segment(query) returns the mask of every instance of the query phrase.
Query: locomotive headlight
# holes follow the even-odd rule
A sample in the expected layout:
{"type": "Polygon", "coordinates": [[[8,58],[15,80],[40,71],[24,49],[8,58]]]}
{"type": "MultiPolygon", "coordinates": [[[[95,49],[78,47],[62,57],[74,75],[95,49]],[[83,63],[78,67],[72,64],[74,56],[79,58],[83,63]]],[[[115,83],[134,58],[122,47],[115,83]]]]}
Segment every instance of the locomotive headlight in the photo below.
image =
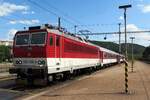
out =
{"type": "Polygon", "coordinates": [[[45,61],[43,60],[39,60],[38,63],[40,65],[45,65],[45,61]]]}
{"type": "Polygon", "coordinates": [[[20,60],[16,60],[16,64],[22,64],[22,61],[20,60]]]}
{"type": "Polygon", "coordinates": [[[45,65],[45,61],[43,59],[42,64],[45,65]]]}
{"type": "Polygon", "coordinates": [[[16,64],[19,64],[19,61],[17,59],[16,64]]]}
{"type": "Polygon", "coordinates": [[[22,64],[22,62],[23,61],[19,60],[19,64],[22,64]]]}
{"type": "Polygon", "coordinates": [[[39,60],[38,62],[39,66],[41,64],[41,60],[39,60]]]}

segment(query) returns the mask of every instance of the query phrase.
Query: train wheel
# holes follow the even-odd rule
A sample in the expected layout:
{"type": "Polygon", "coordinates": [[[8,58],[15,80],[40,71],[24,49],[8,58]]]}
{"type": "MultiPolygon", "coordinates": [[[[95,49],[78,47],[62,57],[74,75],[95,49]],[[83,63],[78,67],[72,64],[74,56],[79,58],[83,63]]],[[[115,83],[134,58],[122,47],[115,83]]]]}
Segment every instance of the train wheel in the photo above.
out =
{"type": "Polygon", "coordinates": [[[87,74],[89,75],[93,72],[93,68],[91,67],[87,69],[85,69],[87,74]]]}
{"type": "Polygon", "coordinates": [[[17,86],[27,85],[27,80],[26,79],[22,79],[19,78],[15,79],[15,82],[17,86]]]}
{"type": "Polygon", "coordinates": [[[47,78],[47,83],[49,84],[53,82],[54,78],[52,75],[48,75],[47,78]]]}
{"type": "Polygon", "coordinates": [[[34,83],[34,79],[30,77],[28,77],[27,80],[27,84],[28,86],[32,86],[34,83]]]}
{"type": "Polygon", "coordinates": [[[70,73],[68,72],[64,72],[62,77],[61,80],[61,81],[65,81],[69,79],[70,79],[70,73]]]}

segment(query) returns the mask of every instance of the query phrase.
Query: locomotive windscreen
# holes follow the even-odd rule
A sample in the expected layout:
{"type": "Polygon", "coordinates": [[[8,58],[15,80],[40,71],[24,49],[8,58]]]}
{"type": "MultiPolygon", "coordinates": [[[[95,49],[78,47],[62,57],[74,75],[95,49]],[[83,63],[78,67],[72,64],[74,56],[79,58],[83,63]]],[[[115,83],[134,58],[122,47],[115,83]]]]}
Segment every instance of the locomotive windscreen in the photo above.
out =
{"type": "Polygon", "coordinates": [[[28,45],[29,43],[29,34],[18,34],[16,37],[16,45],[28,45]]]}
{"type": "Polygon", "coordinates": [[[43,33],[32,33],[31,36],[31,44],[45,44],[45,35],[47,34],[43,33]]]}
{"type": "Polygon", "coordinates": [[[28,44],[33,45],[41,45],[45,44],[46,33],[42,32],[41,33],[37,32],[39,33],[32,33],[28,34],[30,33],[21,34],[17,34],[15,38],[15,44],[18,45],[30,45],[28,44]]]}

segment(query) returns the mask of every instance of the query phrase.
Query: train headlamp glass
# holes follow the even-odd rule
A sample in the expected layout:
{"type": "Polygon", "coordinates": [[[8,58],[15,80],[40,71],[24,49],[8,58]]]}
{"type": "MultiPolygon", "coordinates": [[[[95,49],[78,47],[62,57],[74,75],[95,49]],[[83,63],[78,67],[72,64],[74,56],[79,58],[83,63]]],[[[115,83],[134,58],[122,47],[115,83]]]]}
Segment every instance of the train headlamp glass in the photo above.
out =
{"type": "Polygon", "coordinates": [[[16,60],[16,64],[22,64],[22,61],[20,60],[16,60]]]}
{"type": "Polygon", "coordinates": [[[38,63],[40,65],[44,65],[45,63],[45,61],[43,60],[39,60],[38,63]]]}
{"type": "Polygon", "coordinates": [[[17,59],[16,64],[19,64],[19,61],[17,59]]]}

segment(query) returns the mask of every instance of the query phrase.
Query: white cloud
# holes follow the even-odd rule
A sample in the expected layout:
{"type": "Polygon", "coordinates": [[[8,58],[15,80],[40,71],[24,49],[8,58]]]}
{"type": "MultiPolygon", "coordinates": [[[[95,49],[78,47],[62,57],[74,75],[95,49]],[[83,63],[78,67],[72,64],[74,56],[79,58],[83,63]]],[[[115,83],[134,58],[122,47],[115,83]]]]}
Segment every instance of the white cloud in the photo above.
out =
{"type": "MultiPolygon", "coordinates": [[[[149,46],[149,42],[150,43],[148,40],[150,40],[150,32],[148,33],[131,33],[127,34],[127,42],[130,43],[131,43],[131,41],[130,37],[135,37],[134,42],[136,44],[142,45],[145,46],[149,46]]],[[[118,34],[114,34],[112,35],[108,35],[106,36],[106,35],[98,36],[93,37],[95,36],[91,37],[89,38],[93,40],[97,39],[95,40],[101,40],[99,39],[103,40],[104,42],[104,36],[108,37],[107,38],[107,40],[105,40],[106,41],[110,41],[113,42],[118,43],[119,39],[119,35],[118,34]]],[[[143,31],[146,29],[142,29],[137,26],[134,24],[127,24],[127,31],[143,31]]],[[[125,41],[125,34],[121,34],[121,43],[124,43],[125,41]]],[[[122,32],[124,32],[124,27],[122,24],[121,31],[122,32]]]]}
{"type": "Polygon", "coordinates": [[[10,35],[15,35],[15,34],[17,31],[17,29],[10,29],[8,33],[10,35]]]}
{"type": "Polygon", "coordinates": [[[17,11],[27,11],[28,10],[28,6],[20,5],[13,4],[5,2],[1,3],[0,2],[1,7],[0,5],[0,16],[6,16],[17,11]]]}
{"type": "Polygon", "coordinates": [[[35,14],[35,12],[33,11],[23,11],[22,14],[35,14]]]}
{"type": "Polygon", "coordinates": [[[143,13],[150,13],[150,4],[148,5],[144,5],[141,4],[137,5],[141,10],[143,13]]]}
{"type": "Polygon", "coordinates": [[[13,24],[18,24],[16,23],[23,24],[30,25],[39,23],[39,20],[35,19],[31,20],[12,20],[8,23],[13,24]]]}
{"type": "MultiPolygon", "coordinates": [[[[134,24],[128,24],[127,27],[127,31],[140,31],[142,29],[140,29],[134,24]]],[[[122,29],[124,29],[123,27],[122,29]]]]}
{"type": "MultiPolygon", "coordinates": [[[[134,33],[126,35],[128,36],[128,39],[129,43],[131,40],[129,38],[131,37],[135,37],[135,43],[147,46],[148,44],[149,46],[148,41],[149,39],[150,41],[150,33],[134,33]]],[[[127,31],[143,31],[143,29],[141,29],[134,24],[128,24],[127,27],[127,31]]],[[[121,28],[122,31],[124,31],[124,28],[121,28]]]]}
{"type": "Polygon", "coordinates": [[[122,15],[121,17],[120,15],[119,20],[123,20],[124,19],[122,15]]]}

